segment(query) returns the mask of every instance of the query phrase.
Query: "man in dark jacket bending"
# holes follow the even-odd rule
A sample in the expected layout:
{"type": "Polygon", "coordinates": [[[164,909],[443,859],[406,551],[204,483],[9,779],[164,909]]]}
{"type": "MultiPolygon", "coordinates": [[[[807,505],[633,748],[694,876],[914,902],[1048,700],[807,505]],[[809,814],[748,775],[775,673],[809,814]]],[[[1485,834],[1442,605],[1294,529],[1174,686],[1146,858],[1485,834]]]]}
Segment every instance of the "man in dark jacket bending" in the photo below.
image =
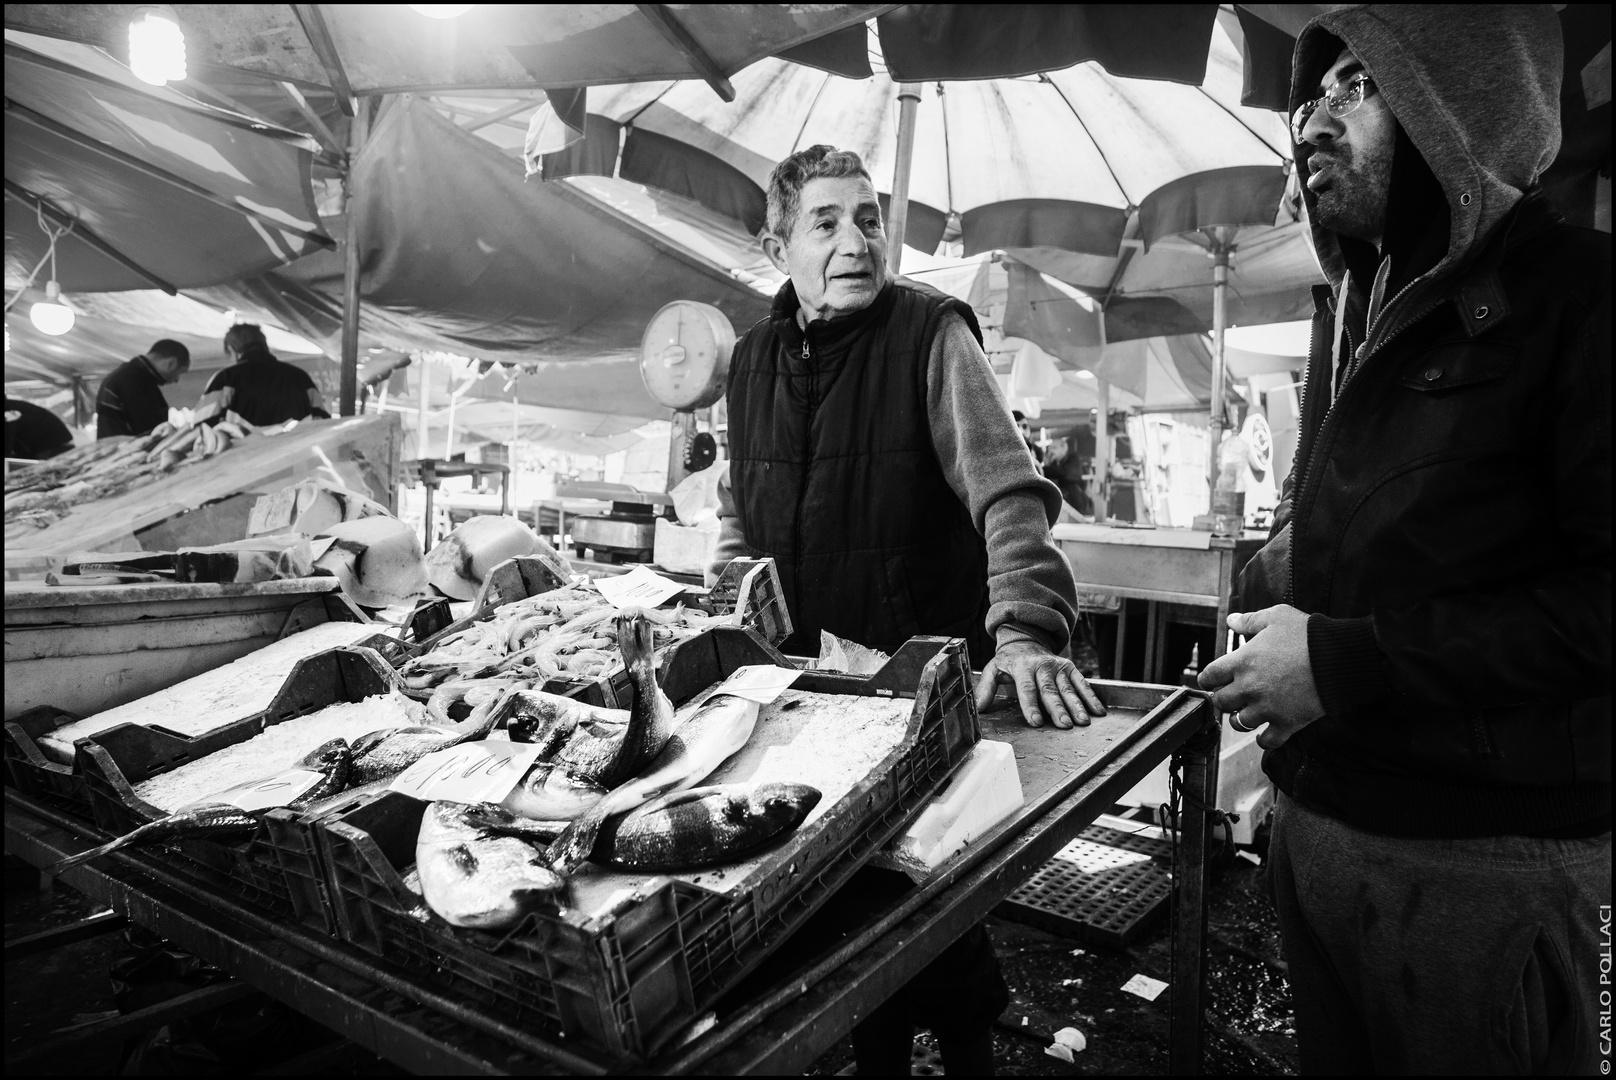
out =
{"type": "Polygon", "coordinates": [[[1293,986],[1303,1072],[1594,1072],[1609,1064],[1608,1025],[1600,1041],[1600,946],[1610,956],[1610,237],[1564,224],[1535,184],[1558,150],[1562,43],[1552,8],[1394,6],[1350,7],[1317,17],[1298,38],[1292,96],[1296,157],[1320,261],[1331,285],[1319,293],[1296,459],[1271,540],[1242,578],[1243,610],[1229,625],[1250,641],[1206,667],[1200,679],[1243,731],[1260,727],[1265,769],[1280,789],[1269,866],[1293,986]]]}
{"type": "MultiPolygon", "coordinates": [[[[1069,729],[1104,711],[1064,651],[1075,620],[1075,583],[1069,566],[1048,535],[1061,504],[1058,490],[1039,474],[994,379],[971,307],[927,287],[891,280],[886,263],[886,236],[874,187],[857,154],[817,145],[787,158],[771,174],[764,251],[789,280],[777,294],[772,315],[752,328],[735,347],[726,391],[731,455],[727,482],[720,482],[720,564],[740,554],[775,558],[796,630],[785,651],[818,655],[821,630],[891,653],[917,633],[966,638],[974,665],[983,667],[977,702],[985,707],[999,681],[1011,683],[1027,722],[1069,729]]],[[[1009,1001],[985,931],[976,926],[853,1031],[860,1074],[908,1073],[914,1025],[934,1029],[949,1073],[977,1074],[992,1070],[991,1023],[1009,1001]]],[[[902,889],[900,876],[876,870],[845,890],[870,899],[902,889]]]]}

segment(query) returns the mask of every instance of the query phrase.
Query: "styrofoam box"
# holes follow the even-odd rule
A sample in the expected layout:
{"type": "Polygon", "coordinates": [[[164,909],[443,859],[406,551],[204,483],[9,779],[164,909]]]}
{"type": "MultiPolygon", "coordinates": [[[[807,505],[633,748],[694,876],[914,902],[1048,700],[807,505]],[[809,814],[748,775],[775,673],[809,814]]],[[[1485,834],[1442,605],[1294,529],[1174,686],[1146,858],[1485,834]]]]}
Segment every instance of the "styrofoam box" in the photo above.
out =
{"type": "Polygon", "coordinates": [[[1023,805],[1024,799],[1012,746],[1008,743],[985,740],[978,742],[942,791],[934,797],[910,827],[873,860],[874,865],[900,870],[919,882],[971,842],[1001,823],[1023,805]]]}

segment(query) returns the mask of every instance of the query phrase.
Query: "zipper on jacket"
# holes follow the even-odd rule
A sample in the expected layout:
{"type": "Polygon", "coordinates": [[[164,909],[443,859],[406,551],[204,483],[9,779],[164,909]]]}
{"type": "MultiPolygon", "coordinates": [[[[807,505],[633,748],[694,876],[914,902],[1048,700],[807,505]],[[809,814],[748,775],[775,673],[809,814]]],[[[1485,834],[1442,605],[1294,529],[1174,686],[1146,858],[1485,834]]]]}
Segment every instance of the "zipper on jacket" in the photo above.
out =
{"type": "Polygon", "coordinates": [[[802,578],[802,522],[813,453],[812,427],[817,406],[817,377],[813,369],[808,327],[804,325],[801,357],[807,369],[808,387],[804,434],[804,451],[794,524],[793,551],[794,577],[800,586],[802,578]]]}

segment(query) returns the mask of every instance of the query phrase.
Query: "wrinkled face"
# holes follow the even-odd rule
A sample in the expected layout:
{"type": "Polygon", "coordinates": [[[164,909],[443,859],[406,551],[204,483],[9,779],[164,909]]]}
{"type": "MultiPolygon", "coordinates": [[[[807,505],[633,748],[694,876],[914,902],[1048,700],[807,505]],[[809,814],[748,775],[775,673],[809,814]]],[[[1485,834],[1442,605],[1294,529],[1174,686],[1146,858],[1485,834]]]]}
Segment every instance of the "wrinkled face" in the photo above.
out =
{"type": "MultiPolygon", "coordinates": [[[[1315,197],[1317,224],[1337,233],[1380,244],[1383,236],[1396,133],[1396,120],[1371,81],[1360,107],[1340,118],[1331,117],[1323,105],[1313,110],[1302,130],[1303,143],[1313,148],[1307,162],[1310,173],[1306,184],[1315,197]]],[[[1321,79],[1318,90],[1321,95],[1338,82],[1362,70],[1362,63],[1348,50],[1344,50],[1321,79]]]]}
{"type": "Polygon", "coordinates": [[[805,315],[810,319],[829,319],[851,314],[872,304],[887,280],[886,237],[875,190],[863,177],[812,179],[801,190],[798,212],[789,239],[765,235],[763,249],[777,269],[790,276],[805,315]]]}

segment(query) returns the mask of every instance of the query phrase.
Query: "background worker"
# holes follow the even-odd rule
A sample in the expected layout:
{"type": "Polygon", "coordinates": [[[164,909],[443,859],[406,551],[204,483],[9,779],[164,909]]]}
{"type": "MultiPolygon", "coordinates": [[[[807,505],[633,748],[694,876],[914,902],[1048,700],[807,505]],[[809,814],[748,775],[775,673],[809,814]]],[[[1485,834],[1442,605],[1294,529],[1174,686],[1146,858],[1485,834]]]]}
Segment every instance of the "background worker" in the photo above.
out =
{"type": "Polygon", "coordinates": [[[6,397],[5,402],[5,457],[38,460],[52,457],[73,449],[73,437],[67,425],[52,412],[32,402],[6,397]]]}
{"type": "Polygon", "coordinates": [[[1292,95],[1295,155],[1315,248],[1330,286],[1318,290],[1298,450],[1272,538],[1242,576],[1242,609],[1228,624],[1249,641],[1205,667],[1200,680],[1239,730],[1260,730],[1265,770],[1280,790],[1267,860],[1295,1004],[1302,1072],[1485,1075],[1608,1072],[1608,1016],[1611,752],[1611,237],[1564,223],[1536,182],[1558,152],[1563,47],[1553,7],[1378,5],[1346,7],[1314,18],[1297,40],[1292,95]]]}
{"type": "MultiPolygon", "coordinates": [[[[873,183],[857,154],[816,145],[783,161],[770,176],[764,253],[789,279],[776,296],[771,316],[750,329],[735,347],[728,374],[729,466],[718,487],[722,526],[717,565],[741,555],[775,558],[796,630],[782,648],[817,655],[822,631],[891,653],[916,633],[965,638],[974,666],[983,666],[977,701],[986,708],[1000,680],[1011,684],[1029,724],[1069,728],[1105,711],[1064,652],[1077,616],[1072,570],[1048,535],[1061,504],[1056,488],[1040,476],[993,376],[972,308],[929,287],[891,280],[886,259],[887,240],[873,183]]],[[[991,1023],[1009,1001],[987,933],[977,925],[853,1030],[860,1074],[907,1073],[915,1025],[935,1031],[948,1073],[967,1076],[993,1070],[991,1023]]],[[[898,873],[872,871],[843,891],[878,905],[910,886],[898,873]]]]}
{"type": "Polygon", "coordinates": [[[98,390],[96,400],[97,440],[119,435],[142,436],[168,420],[169,406],[161,386],[174,384],[190,367],[190,354],[185,344],[169,339],[161,339],[153,344],[146,353],[126,361],[105,377],[98,390]]]}
{"type": "Polygon", "coordinates": [[[235,324],[225,334],[224,347],[233,365],[215,373],[205,388],[202,405],[217,401],[257,427],[313,417],[329,418],[320,392],[306,371],[280,360],[269,350],[265,336],[258,324],[235,324]]]}

